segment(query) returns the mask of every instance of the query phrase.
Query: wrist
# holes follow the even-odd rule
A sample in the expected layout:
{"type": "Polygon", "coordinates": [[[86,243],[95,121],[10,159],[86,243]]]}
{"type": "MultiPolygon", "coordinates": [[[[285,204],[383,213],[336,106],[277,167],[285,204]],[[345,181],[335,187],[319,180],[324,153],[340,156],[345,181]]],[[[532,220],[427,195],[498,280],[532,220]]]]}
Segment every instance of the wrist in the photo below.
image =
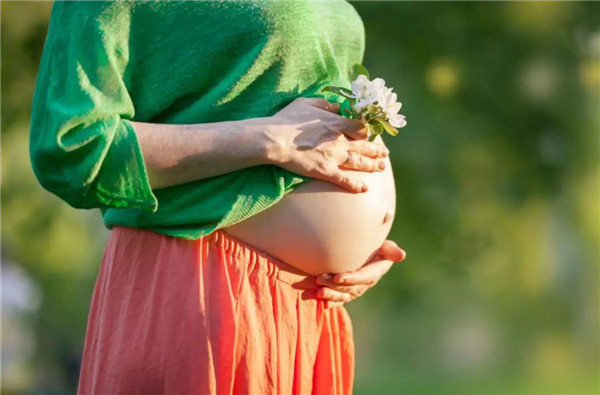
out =
{"type": "Polygon", "coordinates": [[[281,140],[279,130],[282,126],[274,124],[272,117],[263,117],[248,120],[250,133],[253,135],[253,140],[256,145],[254,149],[256,153],[257,159],[261,164],[279,164],[285,162],[286,156],[283,142],[281,140]]]}
{"type": "Polygon", "coordinates": [[[265,138],[267,123],[266,118],[251,118],[247,119],[222,122],[222,134],[229,136],[221,141],[223,145],[222,149],[228,151],[230,155],[234,155],[237,159],[242,161],[244,167],[249,167],[266,164],[268,163],[266,149],[267,151],[267,143],[265,138]]]}

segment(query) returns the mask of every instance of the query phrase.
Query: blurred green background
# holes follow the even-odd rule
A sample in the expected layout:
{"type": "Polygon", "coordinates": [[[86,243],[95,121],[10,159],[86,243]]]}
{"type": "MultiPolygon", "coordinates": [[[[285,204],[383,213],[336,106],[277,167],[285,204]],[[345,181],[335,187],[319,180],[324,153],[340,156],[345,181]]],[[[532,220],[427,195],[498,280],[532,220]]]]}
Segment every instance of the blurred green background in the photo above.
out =
{"type": "MultiPolygon", "coordinates": [[[[381,76],[397,92],[409,125],[395,138],[388,138],[397,185],[398,203],[392,238],[408,252],[408,260],[395,266],[383,280],[363,297],[347,305],[354,322],[357,356],[355,394],[492,394],[599,394],[600,134],[600,2],[352,2],[365,22],[367,42],[364,64],[374,76],[381,76]]],[[[98,210],[75,210],[37,185],[28,160],[28,131],[31,99],[51,8],[51,2],[1,2],[2,94],[2,393],[75,393],[88,308],[107,233],[98,210]]]]}

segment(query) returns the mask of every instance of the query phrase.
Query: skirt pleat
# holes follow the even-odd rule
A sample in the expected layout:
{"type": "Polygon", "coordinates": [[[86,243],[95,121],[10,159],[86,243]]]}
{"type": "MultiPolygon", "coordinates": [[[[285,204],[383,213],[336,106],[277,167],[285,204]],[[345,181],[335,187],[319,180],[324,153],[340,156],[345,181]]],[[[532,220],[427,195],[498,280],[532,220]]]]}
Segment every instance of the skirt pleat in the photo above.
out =
{"type": "Polygon", "coordinates": [[[326,309],[325,302],[316,298],[316,285],[314,278],[219,230],[197,240],[190,240],[163,235],[147,230],[116,226],[112,229],[102,259],[90,307],[78,389],[78,395],[125,394],[257,394],[351,394],[354,376],[354,346],[351,320],[344,306],[326,309]]]}

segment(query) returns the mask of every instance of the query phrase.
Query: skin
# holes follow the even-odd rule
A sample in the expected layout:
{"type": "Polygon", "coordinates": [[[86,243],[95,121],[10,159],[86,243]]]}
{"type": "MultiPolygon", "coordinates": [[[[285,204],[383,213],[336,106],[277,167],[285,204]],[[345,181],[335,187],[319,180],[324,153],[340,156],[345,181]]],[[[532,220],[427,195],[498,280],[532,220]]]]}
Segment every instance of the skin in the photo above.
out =
{"type": "Polygon", "coordinates": [[[375,286],[379,281],[391,268],[394,263],[403,261],[406,257],[406,253],[392,240],[386,240],[379,249],[377,254],[368,262],[360,268],[354,271],[339,273],[334,275],[328,274],[324,274],[316,277],[316,284],[320,286],[316,296],[327,301],[327,307],[330,308],[340,306],[361,296],[369,289],[375,286]]]}
{"type": "Polygon", "coordinates": [[[156,189],[214,176],[248,167],[265,164],[274,164],[293,172],[332,182],[354,193],[366,192],[367,188],[365,184],[345,174],[341,169],[364,171],[374,171],[388,154],[387,148],[379,144],[366,141],[367,133],[361,121],[348,119],[336,114],[340,107],[323,99],[307,98],[298,98],[275,115],[268,117],[200,124],[157,124],[131,121],[144,157],[151,187],[156,189]],[[345,165],[341,165],[348,157],[348,152],[351,156],[345,165]]]}
{"type": "MultiPolygon", "coordinates": [[[[367,141],[367,132],[361,121],[348,119],[338,114],[339,106],[323,99],[300,97],[272,116],[233,121],[197,124],[159,124],[130,121],[143,154],[151,187],[156,189],[214,176],[248,167],[264,164],[274,164],[290,171],[331,182],[355,193],[365,193],[368,189],[367,185],[342,170],[351,170],[373,172],[386,168],[384,159],[390,153],[382,143],[367,141]]],[[[392,263],[402,261],[407,254],[391,240],[386,240],[372,259],[355,271],[317,277],[316,282],[319,288],[317,296],[328,301],[328,307],[335,307],[354,299],[376,284],[391,267],[392,263]]]]}
{"type": "Polygon", "coordinates": [[[395,182],[389,158],[384,158],[388,166],[382,171],[371,172],[343,171],[350,176],[365,182],[369,187],[369,191],[365,193],[349,193],[333,183],[316,179],[297,187],[281,199],[276,205],[245,220],[223,228],[225,232],[310,275],[317,275],[325,273],[338,273],[356,269],[371,259],[388,235],[394,220],[387,215],[388,211],[395,212],[395,182]]]}

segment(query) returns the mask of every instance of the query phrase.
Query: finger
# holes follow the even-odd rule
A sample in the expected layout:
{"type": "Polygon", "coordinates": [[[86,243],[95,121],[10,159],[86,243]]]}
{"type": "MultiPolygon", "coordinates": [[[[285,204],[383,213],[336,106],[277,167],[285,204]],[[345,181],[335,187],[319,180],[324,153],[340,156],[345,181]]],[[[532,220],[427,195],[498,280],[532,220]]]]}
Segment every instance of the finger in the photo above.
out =
{"type": "Polygon", "coordinates": [[[383,144],[371,142],[364,140],[351,140],[346,143],[346,149],[360,154],[368,157],[377,158],[383,158],[389,156],[389,151],[383,144]]]}
{"type": "Polygon", "coordinates": [[[343,306],[344,303],[342,302],[334,302],[327,300],[325,302],[325,308],[328,309],[343,306]]]}
{"type": "Polygon", "coordinates": [[[349,137],[353,139],[362,140],[366,139],[368,136],[367,130],[361,120],[355,119],[351,119],[342,117],[340,128],[340,132],[349,137]]]}
{"type": "Polygon", "coordinates": [[[324,287],[318,289],[317,294],[318,298],[330,300],[334,302],[349,302],[353,297],[349,294],[344,293],[328,288],[324,287]]]}
{"type": "Polygon", "coordinates": [[[334,282],[332,278],[326,281],[321,280],[317,276],[317,284],[321,285],[321,286],[329,288],[339,292],[345,293],[351,295],[356,298],[362,295],[369,287],[369,286],[365,284],[351,285],[341,285],[334,282]]]}
{"type": "Polygon", "coordinates": [[[329,181],[342,187],[352,192],[357,193],[363,193],[368,191],[368,186],[364,182],[356,180],[346,175],[343,171],[338,168],[334,167],[323,174],[324,178],[329,181]]]}
{"type": "Polygon", "coordinates": [[[367,157],[352,151],[347,151],[347,160],[340,164],[340,168],[360,171],[369,172],[381,171],[385,169],[386,165],[385,161],[381,159],[375,159],[367,157]]]}
{"type": "Polygon", "coordinates": [[[336,291],[349,294],[357,297],[361,295],[370,287],[365,284],[351,285],[341,285],[335,282],[334,279],[335,274],[324,274],[316,276],[315,279],[316,284],[332,289],[336,291]]]}
{"type": "Polygon", "coordinates": [[[346,293],[352,293],[357,286],[353,285],[343,285],[336,283],[333,279],[335,275],[328,274],[326,275],[317,276],[315,281],[319,285],[325,287],[330,288],[336,291],[346,293]]]}
{"type": "Polygon", "coordinates": [[[406,252],[401,248],[392,240],[385,240],[377,253],[383,258],[391,260],[395,262],[400,262],[406,258],[406,252]]]}
{"type": "Polygon", "coordinates": [[[407,253],[392,240],[385,240],[377,252],[376,259],[366,264],[359,269],[351,272],[336,274],[333,279],[336,283],[347,285],[362,284],[374,285],[391,267],[394,262],[399,262],[405,259],[407,253]]]}
{"type": "Polygon", "coordinates": [[[393,264],[393,261],[386,259],[371,261],[369,263],[354,271],[343,273],[339,273],[334,276],[334,282],[345,285],[353,285],[364,284],[370,286],[375,285],[383,275],[387,273],[393,264]]]}
{"type": "Polygon", "coordinates": [[[340,105],[336,103],[332,103],[326,100],[327,99],[317,98],[304,98],[306,103],[307,104],[312,106],[318,108],[334,113],[338,113],[339,111],[340,105]]]}

